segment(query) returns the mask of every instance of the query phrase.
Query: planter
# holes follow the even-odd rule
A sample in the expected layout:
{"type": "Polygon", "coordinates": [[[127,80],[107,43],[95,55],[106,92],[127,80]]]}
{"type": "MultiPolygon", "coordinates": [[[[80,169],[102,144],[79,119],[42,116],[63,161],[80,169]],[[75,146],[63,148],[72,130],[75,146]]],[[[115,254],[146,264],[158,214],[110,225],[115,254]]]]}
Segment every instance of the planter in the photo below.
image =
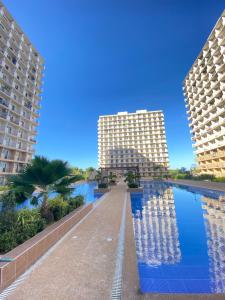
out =
{"type": "Polygon", "coordinates": [[[134,192],[143,193],[143,188],[141,187],[137,188],[129,188],[128,187],[127,192],[131,192],[129,193],[134,192]]]}
{"type": "Polygon", "coordinates": [[[18,246],[9,252],[3,255],[1,258],[8,258],[13,259],[13,261],[7,262],[0,262],[0,292],[7,287],[17,278],[29,268],[36,261],[52,246],[61,238],[90,211],[93,209],[93,203],[87,205],[83,205],[64,217],[60,220],[49,226],[41,232],[36,235],[22,244],[18,246]]]}

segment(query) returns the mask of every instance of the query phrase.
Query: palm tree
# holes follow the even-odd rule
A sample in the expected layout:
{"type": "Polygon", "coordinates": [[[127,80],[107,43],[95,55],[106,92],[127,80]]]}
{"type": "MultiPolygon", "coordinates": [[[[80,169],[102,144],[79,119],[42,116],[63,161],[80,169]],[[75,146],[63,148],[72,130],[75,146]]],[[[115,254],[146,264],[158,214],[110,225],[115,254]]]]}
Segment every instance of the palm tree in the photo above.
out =
{"type": "Polygon", "coordinates": [[[42,156],[36,156],[27,167],[23,171],[22,173],[14,176],[10,178],[10,188],[11,192],[20,195],[20,200],[24,201],[26,199],[31,198],[32,203],[37,205],[41,201],[41,212],[44,218],[48,213],[48,202],[49,194],[55,192],[60,194],[65,199],[72,193],[73,189],[70,185],[74,182],[78,180],[77,176],[72,176],[72,171],[69,167],[67,162],[60,160],[53,160],[51,161],[46,158],[42,156]]]}
{"type": "Polygon", "coordinates": [[[97,170],[96,177],[95,175],[95,179],[97,182],[99,187],[103,185],[105,186],[109,185],[107,183],[108,178],[106,175],[105,177],[102,170],[97,170]]]}
{"type": "Polygon", "coordinates": [[[117,176],[112,172],[111,171],[108,177],[109,180],[111,184],[115,183],[116,181],[117,176]]]}

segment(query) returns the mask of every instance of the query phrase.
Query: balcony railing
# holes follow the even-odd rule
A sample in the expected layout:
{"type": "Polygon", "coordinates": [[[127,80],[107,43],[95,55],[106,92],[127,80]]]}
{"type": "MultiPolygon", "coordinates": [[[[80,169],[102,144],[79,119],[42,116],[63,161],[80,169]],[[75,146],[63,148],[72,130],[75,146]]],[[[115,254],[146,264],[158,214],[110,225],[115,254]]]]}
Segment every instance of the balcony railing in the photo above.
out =
{"type": "Polygon", "coordinates": [[[8,107],[9,107],[9,102],[7,100],[3,99],[0,97],[0,104],[5,106],[8,107]]]}

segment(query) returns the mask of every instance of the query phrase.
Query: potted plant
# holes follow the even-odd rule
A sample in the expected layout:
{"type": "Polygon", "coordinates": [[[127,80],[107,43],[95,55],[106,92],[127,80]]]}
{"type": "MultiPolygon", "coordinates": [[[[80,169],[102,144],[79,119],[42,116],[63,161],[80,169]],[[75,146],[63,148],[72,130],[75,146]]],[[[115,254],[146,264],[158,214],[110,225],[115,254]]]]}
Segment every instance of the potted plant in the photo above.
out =
{"type": "Polygon", "coordinates": [[[116,185],[116,180],[117,176],[111,172],[110,173],[108,177],[109,181],[109,185],[116,185]]]}
{"type": "Polygon", "coordinates": [[[96,175],[95,178],[96,182],[97,180],[98,187],[99,188],[95,189],[95,192],[104,192],[104,193],[109,191],[108,186],[108,177],[103,174],[102,170],[98,170],[96,175]]]}
{"type": "Polygon", "coordinates": [[[125,181],[127,184],[130,191],[134,189],[135,190],[142,190],[142,188],[140,188],[140,174],[138,173],[134,173],[130,171],[125,174],[125,181]]]}

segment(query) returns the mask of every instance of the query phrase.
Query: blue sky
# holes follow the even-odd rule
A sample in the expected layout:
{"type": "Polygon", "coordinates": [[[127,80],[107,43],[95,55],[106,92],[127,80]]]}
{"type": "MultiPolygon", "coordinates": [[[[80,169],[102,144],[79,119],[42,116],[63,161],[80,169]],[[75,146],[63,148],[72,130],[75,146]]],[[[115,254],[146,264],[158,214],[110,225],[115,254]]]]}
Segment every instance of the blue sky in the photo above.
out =
{"type": "Polygon", "coordinates": [[[5,0],[4,3],[44,58],[46,66],[44,81],[44,89],[38,138],[37,153],[45,155],[51,158],[59,158],[67,160],[73,165],[82,167],[97,166],[97,120],[99,115],[116,113],[120,111],[126,111],[133,112],[138,109],[156,110],[161,108],[164,112],[171,168],[184,166],[189,167],[194,162],[189,131],[182,92],[182,81],[201,49],[224,8],[224,1],[216,0],[205,1],[201,0],[172,1],[168,0],[110,0],[40,0],[36,1],[24,0],[5,0]]]}

